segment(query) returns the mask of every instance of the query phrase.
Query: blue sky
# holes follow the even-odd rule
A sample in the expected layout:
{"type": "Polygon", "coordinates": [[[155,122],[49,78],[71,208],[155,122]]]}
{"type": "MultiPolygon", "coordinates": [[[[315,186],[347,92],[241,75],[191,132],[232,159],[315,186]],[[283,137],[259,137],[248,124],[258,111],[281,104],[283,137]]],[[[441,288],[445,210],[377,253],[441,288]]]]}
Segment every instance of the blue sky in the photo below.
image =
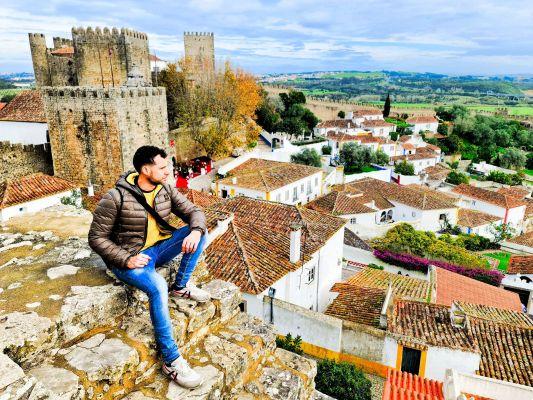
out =
{"type": "Polygon", "coordinates": [[[151,50],[163,59],[176,60],[183,54],[183,31],[211,31],[215,33],[216,57],[218,61],[230,60],[233,64],[256,73],[292,72],[322,70],[393,70],[424,71],[455,74],[516,74],[533,73],[533,0],[441,1],[425,0],[397,1],[278,0],[131,1],[51,0],[45,1],[3,0],[0,6],[0,72],[32,71],[27,32],[45,33],[51,45],[52,36],[70,37],[71,26],[128,27],[148,33],[151,50]]]}

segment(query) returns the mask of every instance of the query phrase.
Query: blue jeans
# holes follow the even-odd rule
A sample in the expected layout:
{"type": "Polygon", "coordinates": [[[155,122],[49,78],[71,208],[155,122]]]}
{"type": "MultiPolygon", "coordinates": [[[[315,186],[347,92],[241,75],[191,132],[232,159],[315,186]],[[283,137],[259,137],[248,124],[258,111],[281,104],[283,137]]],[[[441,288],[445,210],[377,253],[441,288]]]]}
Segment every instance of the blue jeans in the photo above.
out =
{"type": "MultiPolygon", "coordinates": [[[[173,337],[173,330],[168,305],[168,286],[166,280],[154,269],[168,262],[181,253],[183,239],[189,235],[191,229],[187,226],[173,232],[172,236],[140,252],[149,256],[150,260],[145,267],[132,269],[112,268],[112,271],[119,280],[139,289],[148,295],[151,321],[153,325],[156,342],[165,363],[170,363],[180,356],[177,345],[173,337]]],[[[202,235],[198,248],[194,253],[187,253],[183,255],[176,277],[175,286],[185,286],[195,268],[204,246],[205,235],[202,235]]]]}

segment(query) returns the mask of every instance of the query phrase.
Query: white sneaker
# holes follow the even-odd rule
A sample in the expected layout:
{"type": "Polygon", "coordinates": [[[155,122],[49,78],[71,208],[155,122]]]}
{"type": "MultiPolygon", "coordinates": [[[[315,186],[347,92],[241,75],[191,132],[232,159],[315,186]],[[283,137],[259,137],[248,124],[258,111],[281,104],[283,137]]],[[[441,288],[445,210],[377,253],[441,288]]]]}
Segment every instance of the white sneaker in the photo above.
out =
{"type": "Polygon", "coordinates": [[[184,298],[191,299],[201,303],[209,301],[211,297],[210,293],[204,290],[199,288],[193,283],[189,281],[183,289],[179,290],[171,290],[171,295],[175,297],[179,297],[184,298]]]}
{"type": "Polygon", "coordinates": [[[170,366],[167,366],[164,362],[162,369],[163,373],[168,376],[171,380],[175,382],[181,386],[190,389],[195,388],[199,386],[203,383],[203,377],[192,369],[184,358],[181,356],[174,360],[170,366]]]}

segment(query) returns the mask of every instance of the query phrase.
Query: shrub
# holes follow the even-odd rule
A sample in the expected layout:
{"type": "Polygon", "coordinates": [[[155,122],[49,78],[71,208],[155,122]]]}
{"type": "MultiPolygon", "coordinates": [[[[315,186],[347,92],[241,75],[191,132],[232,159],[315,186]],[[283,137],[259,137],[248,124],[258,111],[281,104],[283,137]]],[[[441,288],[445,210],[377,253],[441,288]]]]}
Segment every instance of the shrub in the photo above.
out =
{"type": "Polygon", "coordinates": [[[371,382],[365,376],[362,371],[353,365],[346,362],[342,362],[338,363],[332,360],[326,360],[318,361],[317,370],[317,374],[315,378],[316,389],[319,391],[336,399],[351,400],[371,400],[371,382]]]}
{"type": "Polygon", "coordinates": [[[427,274],[430,264],[468,277],[494,286],[499,286],[504,276],[501,272],[494,270],[490,270],[478,268],[470,268],[437,260],[432,260],[407,254],[395,253],[390,251],[374,249],[374,255],[378,258],[388,263],[399,266],[408,270],[419,271],[427,274]]]}
{"type": "Polygon", "coordinates": [[[290,333],[289,333],[284,337],[280,337],[276,338],[276,343],[277,347],[287,350],[300,355],[303,354],[303,350],[301,348],[301,343],[302,341],[300,336],[298,335],[294,339],[290,333]]]}
{"type": "Polygon", "coordinates": [[[320,156],[315,149],[304,149],[298,153],[291,155],[291,162],[299,164],[307,165],[317,167],[321,167],[322,164],[320,156]]]}
{"type": "Polygon", "coordinates": [[[401,162],[396,164],[394,170],[395,173],[407,176],[413,176],[414,174],[414,168],[413,164],[408,162],[404,160],[401,162]]]}
{"type": "Polygon", "coordinates": [[[510,185],[521,185],[524,178],[524,174],[520,172],[515,174],[507,174],[503,172],[497,171],[491,171],[487,177],[487,180],[489,180],[500,183],[510,185]]]}
{"type": "Polygon", "coordinates": [[[345,112],[342,110],[340,110],[337,115],[339,118],[344,119],[345,117],[345,112]]]}
{"type": "Polygon", "coordinates": [[[466,174],[458,172],[454,170],[452,170],[448,175],[445,181],[448,183],[455,185],[458,185],[462,183],[468,184],[469,182],[469,178],[466,174]]]}
{"type": "Polygon", "coordinates": [[[372,263],[368,264],[367,266],[370,268],[378,270],[384,270],[384,267],[383,266],[372,263]]]}
{"type": "Polygon", "coordinates": [[[80,208],[82,205],[81,192],[77,189],[73,190],[71,195],[67,196],[61,197],[60,202],[65,205],[69,205],[74,206],[80,208]]]}
{"type": "Polygon", "coordinates": [[[322,154],[325,155],[331,155],[332,149],[332,147],[328,145],[324,145],[323,147],[322,145],[322,154]]]}

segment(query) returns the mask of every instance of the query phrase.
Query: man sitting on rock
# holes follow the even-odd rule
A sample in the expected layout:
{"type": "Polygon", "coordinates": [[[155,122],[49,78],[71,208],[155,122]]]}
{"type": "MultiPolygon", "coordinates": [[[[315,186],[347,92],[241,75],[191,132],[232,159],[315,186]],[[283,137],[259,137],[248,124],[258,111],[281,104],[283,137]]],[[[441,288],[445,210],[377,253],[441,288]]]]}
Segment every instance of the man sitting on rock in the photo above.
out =
{"type": "Polygon", "coordinates": [[[177,383],[188,388],[199,386],[202,382],[202,377],[192,369],[180,354],[174,338],[168,303],[169,288],[165,279],[156,271],[156,267],[163,265],[183,252],[181,263],[174,282],[170,288],[171,296],[192,299],[203,303],[210,299],[209,293],[198,288],[189,281],[203,248],[207,231],[205,214],[177,190],[166,183],[170,172],[167,167],[167,155],[164,150],[153,146],[142,146],[136,152],[133,158],[133,164],[137,172],[128,172],[119,179],[115,187],[107,192],[100,201],[94,213],[89,233],[89,243],[92,249],[97,252],[118,279],[145,292],[149,297],[150,313],[156,341],[164,362],[162,369],[164,373],[177,383]],[[179,229],[175,229],[167,223],[172,212],[189,225],[179,229]]]}

